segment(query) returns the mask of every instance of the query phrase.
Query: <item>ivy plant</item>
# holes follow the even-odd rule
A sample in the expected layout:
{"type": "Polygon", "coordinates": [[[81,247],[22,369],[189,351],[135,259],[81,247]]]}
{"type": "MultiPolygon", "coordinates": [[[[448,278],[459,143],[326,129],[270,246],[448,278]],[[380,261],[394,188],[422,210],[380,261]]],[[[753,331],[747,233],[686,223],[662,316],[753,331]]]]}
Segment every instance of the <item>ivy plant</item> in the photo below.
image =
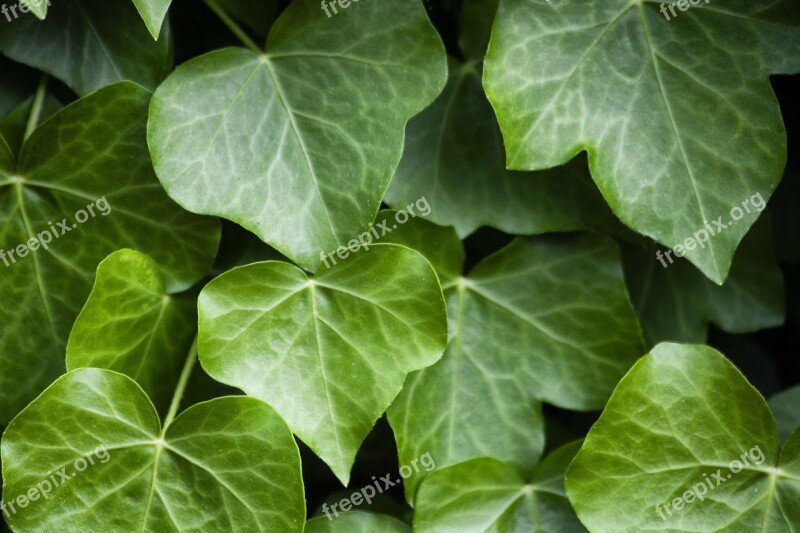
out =
{"type": "Polygon", "coordinates": [[[800,530],[800,373],[794,349],[800,324],[799,154],[800,6],[796,0],[196,0],[13,0],[0,9],[0,532],[350,533],[714,531],[788,533],[800,530]]]}

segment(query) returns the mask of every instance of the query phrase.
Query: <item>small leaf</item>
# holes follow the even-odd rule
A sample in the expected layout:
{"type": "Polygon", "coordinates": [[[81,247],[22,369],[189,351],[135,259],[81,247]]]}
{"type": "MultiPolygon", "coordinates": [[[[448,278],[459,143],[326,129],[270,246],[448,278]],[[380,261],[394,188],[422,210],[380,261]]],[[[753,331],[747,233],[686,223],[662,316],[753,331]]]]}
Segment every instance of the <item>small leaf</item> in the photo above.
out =
{"type": "Polygon", "coordinates": [[[414,531],[435,533],[446,532],[557,532],[562,533],[586,531],[579,522],[566,497],[564,486],[564,472],[580,446],[580,442],[574,442],[555,450],[534,469],[529,482],[520,477],[515,469],[494,459],[478,458],[433,472],[421,485],[416,502],[416,512],[414,520],[414,531]]]}
{"type": "Polygon", "coordinates": [[[320,250],[333,250],[366,229],[375,216],[402,153],[403,129],[407,120],[424,108],[440,91],[446,78],[443,47],[419,0],[363,1],[328,19],[316,0],[296,0],[281,16],[270,32],[265,53],[235,47],[213,52],[180,65],[156,91],[151,105],[148,137],[156,172],[169,195],[192,212],[218,215],[239,223],[310,272],[318,266],[320,250]]]}
{"type": "Polygon", "coordinates": [[[411,533],[411,528],[406,524],[390,516],[359,511],[349,511],[331,519],[324,516],[309,520],[306,525],[305,533],[411,533]]]}
{"type": "Polygon", "coordinates": [[[447,337],[446,310],[435,272],[421,254],[393,244],[379,244],[360,250],[310,280],[299,268],[283,262],[264,262],[234,269],[213,280],[202,291],[199,300],[199,352],[202,365],[212,377],[268,402],[282,415],[297,436],[328,464],[345,486],[359,445],[400,390],[407,373],[435,363],[442,355],[447,337]]]}
{"type": "Polygon", "coordinates": [[[45,19],[47,13],[48,7],[51,3],[50,0],[19,0],[19,5],[25,5],[38,19],[43,20],[45,19]]]}
{"type": "MultiPolygon", "coordinates": [[[[440,468],[476,457],[494,457],[527,475],[537,463],[544,447],[544,429],[540,401],[570,409],[587,410],[601,408],[616,384],[644,349],[638,324],[625,289],[618,251],[612,240],[595,234],[566,234],[516,240],[475,267],[470,273],[446,287],[450,324],[450,340],[443,359],[435,365],[409,376],[402,392],[387,413],[395,433],[402,465],[429,451],[440,468]]],[[[405,481],[407,499],[411,501],[424,472],[405,481]]]]}
{"type": "Polygon", "coordinates": [[[161,413],[166,412],[181,370],[181,364],[195,337],[197,328],[196,293],[168,294],[156,263],[147,256],[131,250],[122,250],[112,254],[99,264],[93,289],[70,334],[67,346],[66,366],[68,370],[86,367],[102,368],[119,372],[131,377],[143,388],[161,413]]]}
{"type": "Polygon", "coordinates": [[[133,0],[134,4],[152,37],[156,41],[158,40],[161,32],[161,28],[172,0],[133,0]]]}
{"type": "Polygon", "coordinates": [[[14,60],[44,71],[63,81],[81,96],[122,80],[133,81],[149,89],[154,89],[172,67],[172,40],[169,28],[165,28],[158,42],[154,42],[148,34],[130,0],[54,0],[45,21],[39,21],[32,17],[25,17],[8,24],[0,24],[0,52],[14,60]]]}
{"type": "Polygon", "coordinates": [[[163,531],[302,532],[305,513],[299,451],[289,430],[279,416],[265,403],[246,397],[224,397],[188,408],[163,430],[154,408],[141,388],[129,377],[107,370],[79,369],[62,376],[13,420],[2,438],[3,498],[7,503],[39,486],[39,495],[8,518],[15,531],[163,531]],[[56,479],[47,498],[43,498],[43,480],[56,479]],[[81,471],[77,462],[84,458],[82,465],[94,460],[81,471]]]}
{"type": "MultiPolygon", "coordinates": [[[[758,0],[694,5],[667,21],[669,4],[621,0],[596,0],[588,2],[501,0],[484,69],[484,85],[499,120],[507,151],[507,164],[510,169],[535,170],[561,165],[583,150],[588,151],[592,175],[616,215],[628,226],[672,248],[718,217],[727,225],[732,209],[759,192],[766,202],[780,181],[786,159],[787,140],[778,105],[767,75],[800,71],[800,24],[795,0],[758,0]]],[[[703,247],[689,250],[686,257],[717,285],[725,281],[736,247],[759,215],[752,209],[703,247]]]]}
{"type": "Polygon", "coordinates": [[[665,344],[657,346],[637,363],[619,384],[597,423],[592,428],[566,475],[567,493],[580,519],[591,531],[604,532],[657,530],[672,531],[731,531],[766,532],[789,531],[800,518],[800,431],[791,436],[780,455],[777,428],[765,400],[722,354],[706,346],[665,344]]]}

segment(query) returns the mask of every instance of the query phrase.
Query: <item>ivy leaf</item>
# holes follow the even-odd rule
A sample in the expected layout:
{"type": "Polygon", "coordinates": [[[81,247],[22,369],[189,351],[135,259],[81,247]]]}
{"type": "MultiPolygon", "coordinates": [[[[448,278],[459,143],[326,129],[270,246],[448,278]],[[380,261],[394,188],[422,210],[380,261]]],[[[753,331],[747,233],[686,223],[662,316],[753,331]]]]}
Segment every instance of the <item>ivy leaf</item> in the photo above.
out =
{"type": "Polygon", "coordinates": [[[433,472],[421,485],[416,502],[414,530],[421,532],[511,532],[515,531],[568,533],[585,531],[571,507],[564,491],[564,472],[580,446],[580,442],[573,442],[554,451],[534,468],[529,482],[522,478],[514,468],[494,459],[478,458],[433,472]]]}
{"type": "Polygon", "coordinates": [[[0,423],[9,420],[64,370],[64,350],[71,327],[91,289],[97,264],[112,252],[128,246],[151,256],[159,266],[169,292],[178,292],[192,286],[209,270],[219,239],[219,221],[186,213],[167,198],[153,174],[145,140],[145,119],[150,93],[127,81],[103,89],[62,109],[32,133],[16,162],[4,142],[0,142],[0,245],[3,274],[0,278],[0,301],[15,303],[0,309],[0,365],[0,423]]]}
{"type": "Polygon", "coordinates": [[[25,5],[38,19],[43,20],[45,19],[47,13],[48,1],[50,0],[20,0],[18,5],[25,5]]]}
{"type": "Polygon", "coordinates": [[[133,0],[134,4],[152,37],[155,41],[159,40],[161,29],[172,0],[133,0]]]}
{"type": "Polygon", "coordinates": [[[264,262],[234,269],[213,280],[202,291],[199,300],[199,351],[202,364],[210,376],[268,402],[282,415],[293,431],[327,463],[345,486],[360,443],[401,389],[407,373],[435,363],[441,356],[447,340],[446,310],[435,272],[420,254],[402,246],[381,244],[360,250],[310,280],[299,268],[283,262],[264,262]]]}
{"type": "Polygon", "coordinates": [[[769,219],[765,217],[757,222],[739,246],[727,281],[721,286],[712,283],[684,259],[678,258],[671,264],[663,255],[664,250],[656,245],[645,248],[623,247],[627,282],[631,297],[640,319],[650,346],[662,341],[705,342],[710,321],[729,333],[747,333],[781,325],[785,316],[785,302],[783,277],[774,257],[769,219]]]}
{"type": "Polygon", "coordinates": [[[68,370],[91,367],[113,370],[133,378],[146,392],[160,412],[165,413],[178,380],[182,361],[193,341],[197,329],[196,293],[169,294],[157,265],[151,258],[132,250],[122,250],[112,254],[98,265],[93,289],[70,334],[66,350],[66,365],[68,370]]]}
{"type": "Polygon", "coordinates": [[[51,531],[62,528],[71,531],[190,531],[207,530],[243,532],[303,531],[305,507],[298,448],[286,424],[267,404],[248,397],[226,397],[195,405],[162,427],[155,409],[142,389],[129,377],[107,370],[80,368],[58,379],[12,421],[2,437],[3,500],[12,503],[20,494],[34,498],[8,518],[15,531],[51,531]],[[43,480],[53,480],[48,497],[42,497],[47,489],[43,480]],[[29,492],[38,486],[39,494],[29,492]]]}
{"type": "Polygon", "coordinates": [[[46,21],[39,21],[32,17],[23,17],[11,24],[0,24],[0,53],[14,60],[44,71],[63,81],[81,96],[119,81],[130,80],[153,90],[172,68],[172,40],[169,28],[165,27],[157,43],[152,40],[141,23],[136,10],[129,0],[71,0],[52,2],[46,21]]]}
{"type": "Polygon", "coordinates": [[[773,396],[769,401],[769,405],[774,415],[778,428],[780,439],[783,443],[789,438],[791,434],[800,428],[800,411],[797,407],[800,403],[800,385],[783,391],[773,396]]]}
{"type": "Polygon", "coordinates": [[[305,533],[411,533],[411,528],[406,524],[391,516],[359,511],[349,511],[331,520],[324,516],[309,520],[306,525],[305,533]]]}
{"type": "MultiPolygon", "coordinates": [[[[469,274],[446,287],[451,336],[444,356],[438,364],[409,376],[402,392],[387,413],[395,433],[402,465],[429,451],[440,467],[483,456],[497,458],[527,476],[537,463],[544,446],[544,429],[540,400],[565,408],[581,410],[600,409],[619,380],[644,349],[639,326],[625,289],[618,249],[609,238],[594,234],[566,234],[516,240],[475,267],[469,274]]],[[[424,474],[420,472],[404,484],[410,502],[424,474]]]]}
{"type": "MultiPolygon", "coordinates": [[[[588,151],[592,175],[615,213],[625,224],[671,248],[720,216],[725,223],[732,208],[758,192],[766,201],[779,183],[786,159],[786,137],[778,105],[766,74],[800,71],[800,13],[794,0],[763,0],[694,6],[669,21],[659,12],[659,3],[597,0],[583,3],[518,0],[501,0],[484,69],[484,84],[503,131],[509,168],[531,170],[549,168],[563,163],[582,150],[588,151]]],[[[688,251],[686,257],[714,282],[723,284],[737,245],[759,214],[749,212],[704,246],[688,251]]]]}
{"type": "Polygon", "coordinates": [[[179,66],[156,91],[151,105],[148,138],[157,175],[170,196],[192,212],[218,215],[239,223],[310,272],[318,266],[320,251],[335,249],[366,229],[375,216],[402,153],[404,124],[437,96],[445,81],[444,50],[419,1],[361,2],[329,19],[322,12],[316,0],[297,0],[284,12],[272,28],[265,51],[231,48],[209,53],[179,66]]]}
{"type": "Polygon", "coordinates": [[[780,455],[777,428],[765,400],[723,355],[708,346],[665,344],[657,346],[637,363],[619,384],[597,423],[592,428],[566,475],[567,494],[582,522],[592,531],[739,531],[762,532],[789,531],[800,518],[800,431],[791,436],[780,455]]]}

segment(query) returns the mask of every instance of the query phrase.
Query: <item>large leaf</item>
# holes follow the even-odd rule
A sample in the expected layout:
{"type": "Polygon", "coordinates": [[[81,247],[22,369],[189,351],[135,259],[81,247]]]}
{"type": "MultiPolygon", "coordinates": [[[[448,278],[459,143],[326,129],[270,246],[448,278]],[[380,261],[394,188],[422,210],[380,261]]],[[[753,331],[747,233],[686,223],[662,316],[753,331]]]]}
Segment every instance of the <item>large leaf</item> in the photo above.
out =
{"type": "MultiPolygon", "coordinates": [[[[595,0],[584,2],[501,0],[484,69],[484,84],[503,131],[509,168],[534,170],[562,164],[582,150],[588,151],[592,174],[616,215],[629,226],[673,248],[718,217],[726,224],[731,209],[758,192],[767,200],[780,180],[786,157],[786,136],[777,103],[766,74],[800,71],[800,8],[794,0],[757,0],[693,5],[668,22],[659,11],[659,3],[622,0],[595,0]]],[[[687,258],[719,285],[725,280],[737,245],[759,214],[752,210],[706,244],[687,251],[687,258]]]]}
{"type": "Polygon", "coordinates": [[[199,353],[204,368],[212,377],[268,402],[284,417],[294,432],[322,458],[345,485],[360,443],[401,389],[406,374],[437,362],[446,345],[446,310],[435,272],[421,255],[403,246],[380,244],[360,250],[310,280],[300,269],[283,262],[264,262],[234,269],[220,276],[204,288],[199,299],[199,353]]]}
{"type": "Polygon", "coordinates": [[[40,21],[33,17],[24,17],[9,24],[0,24],[0,52],[14,60],[43,70],[62,80],[81,96],[118,81],[130,80],[151,89],[155,88],[170,70],[172,62],[172,41],[169,29],[165,27],[158,42],[154,42],[142,24],[131,0],[71,0],[52,2],[45,21],[40,21]]]}
{"type": "Polygon", "coordinates": [[[283,13],[272,29],[264,53],[238,48],[223,49],[192,60],[178,68],[156,91],[150,108],[149,141],[156,172],[169,195],[192,212],[220,215],[244,226],[310,272],[318,266],[320,254],[335,249],[366,229],[374,218],[402,152],[404,123],[434,99],[446,81],[443,47],[418,0],[357,3],[329,20],[316,0],[297,0],[283,13]]]}
{"type": "Polygon", "coordinates": [[[148,257],[132,250],[122,250],[111,255],[99,264],[93,289],[71,331],[66,349],[66,365],[68,370],[86,367],[109,369],[125,374],[137,381],[151,399],[160,412],[166,412],[181,370],[181,363],[193,341],[197,331],[196,292],[169,294],[156,264],[148,257]]]}
{"type": "Polygon", "coordinates": [[[244,397],[226,397],[193,406],[163,427],[148,397],[132,379],[112,371],[83,368],[66,374],[52,385],[12,421],[2,438],[3,500],[10,503],[27,494],[31,501],[8,518],[15,531],[165,531],[302,532],[305,510],[299,452],[287,425],[269,406],[258,400],[244,397]]]}
{"type": "Polygon", "coordinates": [[[524,532],[537,533],[551,532],[568,533],[585,531],[571,507],[564,490],[564,472],[580,446],[578,441],[558,449],[546,457],[534,470],[529,480],[525,480],[511,467],[493,459],[479,458],[434,472],[421,485],[416,502],[416,511],[414,521],[414,531],[435,533],[488,532],[507,533],[524,532]]]}
{"type": "MultiPolygon", "coordinates": [[[[483,456],[497,458],[527,476],[538,461],[544,446],[544,431],[540,400],[569,409],[589,410],[601,408],[622,376],[644,350],[639,326],[626,292],[618,250],[612,240],[595,234],[567,234],[515,240],[509,246],[483,261],[467,275],[450,284],[446,290],[450,322],[450,340],[443,359],[435,365],[411,375],[388,413],[397,441],[402,465],[429,451],[440,467],[483,456]]],[[[419,473],[406,481],[406,492],[410,501],[424,473],[419,473]]]]}
{"type": "Polygon", "coordinates": [[[331,515],[331,519],[325,516],[315,518],[308,521],[304,533],[410,533],[411,529],[408,525],[390,516],[359,511],[349,511],[337,517],[331,515]]]}
{"type": "Polygon", "coordinates": [[[567,493],[580,519],[593,532],[639,531],[695,531],[790,532],[800,521],[800,431],[793,434],[779,455],[778,432],[766,401],[725,357],[709,347],[694,345],[660,344],[638,362],[620,383],[598,421],[591,430],[566,475],[567,493]]]}
{"type": "Polygon", "coordinates": [[[0,284],[0,301],[15,302],[0,309],[0,365],[0,422],[9,420],[64,369],[64,348],[71,327],[91,289],[97,264],[110,253],[126,246],[150,255],[159,266],[169,292],[177,292],[191,286],[203,276],[211,264],[219,238],[219,222],[186,213],[166,197],[153,173],[145,141],[145,116],[150,93],[127,81],[98,91],[61,110],[34,132],[24,145],[17,162],[0,141],[0,248],[4,254],[0,284]],[[33,238],[38,238],[25,253],[24,258],[17,250],[33,238]],[[94,216],[88,216],[88,205],[92,205],[94,216]]]}
{"type": "Polygon", "coordinates": [[[774,257],[769,220],[765,216],[752,228],[737,251],[729,276],[724,285],[718,286],[707,279],[685,259],[674,258],[672,263],[664,256],[662,247],[654,245],[644,248],[624,247],[626,279],[633,303],[637,311],[650,346],[662,341],[691,342],[706,342],[709,321],[730,333],[746,333],[781,325],[785,315],[785,302],[783,277],[774,257]]]}
{"type": "Polygon", "coordinates": [[[797,408],[800,404],[800,385],[783,391],[771,397],[769,401],[770,408],[774,414],[778,428],[781,441],[786,441],[792,433],[800,428],[800,409],[797,408]]]}

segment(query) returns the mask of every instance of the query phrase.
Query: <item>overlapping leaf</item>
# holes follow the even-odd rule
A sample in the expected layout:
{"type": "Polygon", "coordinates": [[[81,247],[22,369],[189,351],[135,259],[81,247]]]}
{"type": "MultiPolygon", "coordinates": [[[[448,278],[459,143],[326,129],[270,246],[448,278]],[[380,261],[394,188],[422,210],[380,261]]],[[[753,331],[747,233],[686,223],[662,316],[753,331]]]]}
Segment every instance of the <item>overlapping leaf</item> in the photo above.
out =
{"type": "Polygon", "coordinates": [[[709,347],[693,345],[661,344],[640,360],[619,384],[600,418],[591,430],[566,475],[567,494],[580,519],[593,532],[636,531],[712,531],[789,532],[800,520],[800,431],[794,433],[780,452],[777,427],[765,400],[724,356],[709,347]]]}
{"type": "Polygon", "coordinates": [[[411,529],[408,525],[390,516],[359,511],[348,511],[340,516],[330,519],[324,516],[309,520],[306,525],[305,533],[410,533],[411,529]]]}
{"type": "Polygon", "coordinates": [[[719,286],[706,279],[693,265],[680,258],[665,258],[663,248],[653,245],[645,248],[625,247],[623,257],[625,261],[626,279],[633,303],[639,316],[650,346],[662,341],[693,342],[705,342],[709,321],[730,333],[746,333],[781,325],[785,315],[785,302],[783,277],[774,257],[769,220],[763,217],[750,231],[737,251],[729,276],[724,285],[719,286]]]}
{"type": "Polygon", "coordinates": [[[154,42],[143,25],[136,10],[130,0],[63,0],[52,2],[45,20],[41,21],[32,16],[22,17],[8,24],[0,24],[0,53],[14,60],[43,70],[62,80],[80,95],[85,95],[95,90],[122,80],[130,80],[153,90],[170,70],[172,63],[172,41],[169,27],[164,28],[158,41],[154,42]]]}
{"type": "Polygon", "coordinates": [[[796,430],[800,429],[800,409],[797,408],[800,403],[800,385],[791,388],[783,391],[771,397],[769,401],[769,405],[775,417],[781,441],[785,442],[796,430]]]}
{"type": "Polygon", "coordinates": [[[434,472],[421,484],[416,502],[415,531],[435,533],[450,532],[496,532],[500,533],[525,532],[537,533],[552,532],[566,533],[586,531],[577,518],[566,497],[564,486],[564,472],[581,444],[576,442],[561,447],[546,457],[533,471],[529,481],[522,478],[514,468],[494,459],[483,458],[475,459],[434,472]]]}
{"type": "MultiPolygon", "coordinates": [[[[537,463],[544,446],[544,431],[540,401],[579,411],[603,407],[614,386],[644,348],[639,327],[625,289],[618,251],[612,240],[595,234],[567,234],[517,240],[479,264],[469,274],[446,285],[451,335],[446,353],[439,363],[409,376],[403,390],[387,413],[397,439],[401,464],[430,451],[440,467],[483,456],[494,457],[528,475],[537,463]]],[[[421,473],[406,481],[406,492],[410,501],[422,477],[421,473]]]]}
{"type": "MultiPolygon", "coordinates": [[[[503,131],[509,168],[534,170],[562,164],[582,150],[588,150],[592,175],[617,216],[632,228],[672,248],[718,217],[728,221],[731,209],[758,192],[767,200],[780,180],[786,157],[786,136],[777,103],[766,74],[800,71],[800,6],[792,0],[758,0],[692,5],[669,21],[659,11],[659,3],[599,0],[584,2],[548,2],[544,0],[501,0],[484,69],[484,84],[503,131]]],[[[759,214],[752,211],[703,247],[688,251],[687,258],[719,285],[725,280],[737,245],[759,214]]]]}
{"type": "Polygon", "coordinates": [[[443,47],[418,0],[355,3],[331,19],[325,16],[316,0],[296,0],[272,27],[265,52],[230,47],[196,58],[179,67],[156,91],[150,110],[149,142],[156,171],[169,195],[192,212],[220,215],[241,224],[310,272],[319,265],[319,252],[332,250],[366,229],[376,214],[401,155],[405,122],[434,99],[446,81],[443,47]]]}
{"type": "Polygon", "coordinates": [[[0,308],[0,365],[0,422],[9,420],[64,370],[64,349],[71,327],[91,289],[97,264],[112,252],[128,246],[152,256],[163,275],[168,293],[183,290],[197,282],[211,265],[219,237],[219,222],[187,213],[170,201],[154,177],[145,142],[146,107],[151,93],[127,81],[103,89],[63,109],[35,131],[23,146],[18,162],[0,141],[0,248],[5,252],[0,279],[0,300],[14,303],[0,308]],[[32,247],[22,257],[17,250],[30,242],[32,247]],[[91,204],[94,216],[87,213],[91,204]]]}
{"type": "Polygon", "coordinates": [[[68,339],[66,365],[68,370],[86,367],[102,368],[119,372],[131,377],[143,388],[160,412],[166,412],[180,373],[182,362],[197,333],[196,292],[169,294],[156,264],[148,257],[132,250],[122,250],[112,254],[98,265],[93,289],[83,309],[75,322],[68,339]]]}
{"type": "Polygon", "coordinates": [[[286,424],[267,404],[245,396],[220,398],[191,407],[162,429],[157,413],[141,388],[131,378],[108,370],[80,369],[62,376],[14,419],[2,437],[3,497],[5,502],[18,501],[18,495],[30,495],[30,500],[8,518],[15,531],[126,531],[159,532],[166,531],[301,532],[306,517],[298,448],[286,424]]]}
{"type": "Polygon", "coordinates": [[[321,457],[345,485],[358,447],[378,419],[399,392],[407,373],[435,363],[441,356],[446,344],[446,311],[437,275],[423,256],[407,248],[391,244],[377,244],[367,250],[361,249],[310,279],[301,270],[285,262],[265,262],[237,268],[220,276],[204,288],[199,299],[199,352],[202,365],[212,377],[270,403],[285,419],[293,431],[321,457]]]}

